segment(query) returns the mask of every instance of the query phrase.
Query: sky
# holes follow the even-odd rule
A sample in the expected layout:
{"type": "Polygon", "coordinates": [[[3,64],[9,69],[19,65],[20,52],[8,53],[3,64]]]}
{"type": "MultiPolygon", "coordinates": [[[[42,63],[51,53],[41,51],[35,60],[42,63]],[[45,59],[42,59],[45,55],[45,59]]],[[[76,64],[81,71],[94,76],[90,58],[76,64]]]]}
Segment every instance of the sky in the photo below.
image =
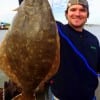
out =
{"type": "MultiPolygon", "coordinates": [[[[18,0],[2,0],[2,2],[0,4],[0,22],[2,22],[2,21],[11,23],[13,19],[14,15],[15,17],[16,12],[14,11],[13,10],[17,8],[19,6],[18,4],[18,0]]],[[[51,6],[53,14],[56,20],[61,21],[63,23],[67,23],[64,12],[65,12],[66,7],[67,3],[67,0],[49,0],[49,2],[51,6]]],[[[99,24],[100,26],[100,19],[99,21],[100,17],[100,13],[98,12],[100,8],[100,0],[88,0],[89,4],[90,15],[87,21],[88,24],[99,24]]]]}

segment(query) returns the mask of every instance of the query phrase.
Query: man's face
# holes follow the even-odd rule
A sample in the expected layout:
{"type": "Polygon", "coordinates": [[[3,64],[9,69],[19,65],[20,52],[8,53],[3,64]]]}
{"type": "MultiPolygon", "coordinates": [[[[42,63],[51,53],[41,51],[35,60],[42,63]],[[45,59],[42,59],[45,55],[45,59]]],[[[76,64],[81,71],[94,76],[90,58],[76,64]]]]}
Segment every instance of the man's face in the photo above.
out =
{"type": "Polygon", "coordinates": [[[77,28],[82,27],[83,27],[83,26],[87,20],[88,15],[88,11],[87,8],[79,4],[75,5],[72,5],[68,8],[68,12],[65,13],[67,14],[65,14],[68,20],[68,23],[72,26],[77,28]]]}

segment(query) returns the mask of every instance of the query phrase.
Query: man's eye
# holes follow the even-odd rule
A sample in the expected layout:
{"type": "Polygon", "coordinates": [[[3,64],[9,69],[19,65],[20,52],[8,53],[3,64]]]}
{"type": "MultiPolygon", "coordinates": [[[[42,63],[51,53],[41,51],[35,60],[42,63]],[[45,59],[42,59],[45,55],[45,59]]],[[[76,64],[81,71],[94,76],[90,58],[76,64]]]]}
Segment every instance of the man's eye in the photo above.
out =
{"type": "Polygon", "coordinates": [[[80,9],[81,12],[86,12],[88,10],[84,9],[80,9]]]}
{"type": "Polygon", "coordinates": [[[76,11],[76,9],[70,9],[70,11],[76,11]]]}

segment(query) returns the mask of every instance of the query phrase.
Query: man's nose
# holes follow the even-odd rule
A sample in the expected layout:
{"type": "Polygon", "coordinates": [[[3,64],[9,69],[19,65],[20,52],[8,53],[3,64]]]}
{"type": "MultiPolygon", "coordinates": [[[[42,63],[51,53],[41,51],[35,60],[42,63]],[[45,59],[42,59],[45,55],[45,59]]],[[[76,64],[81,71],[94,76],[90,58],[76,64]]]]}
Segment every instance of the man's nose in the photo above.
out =
{"type": "Polygon", "coordinates": [[[76,16],[79,16],[80,15],[80,11],[78,9],[75,13],[76,16]]]}

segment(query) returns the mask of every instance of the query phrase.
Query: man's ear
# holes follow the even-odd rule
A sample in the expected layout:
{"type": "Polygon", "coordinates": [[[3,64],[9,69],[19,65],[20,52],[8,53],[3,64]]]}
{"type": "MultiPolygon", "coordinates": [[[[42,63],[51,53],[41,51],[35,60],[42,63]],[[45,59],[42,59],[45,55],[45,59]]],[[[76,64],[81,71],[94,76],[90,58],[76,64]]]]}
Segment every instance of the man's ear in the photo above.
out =
{"type": "Polygon", "coordinates": [[[65,11],[65,16],[67,20],[67,11],[65,11]]]}

